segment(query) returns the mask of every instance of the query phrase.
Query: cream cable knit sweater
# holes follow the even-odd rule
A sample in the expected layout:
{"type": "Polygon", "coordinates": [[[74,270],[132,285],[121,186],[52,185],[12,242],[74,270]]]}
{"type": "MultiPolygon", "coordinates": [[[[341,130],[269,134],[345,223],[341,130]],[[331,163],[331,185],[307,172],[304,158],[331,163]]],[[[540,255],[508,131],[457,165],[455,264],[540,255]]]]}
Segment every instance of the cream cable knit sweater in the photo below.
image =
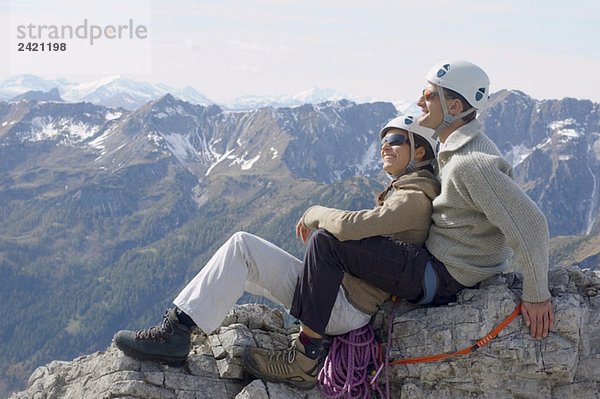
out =
{"type": "Polygon", "coordinates": [[[438,156],[439,169],[442,188],[441,193],[433,202],[432,225],[425,245],[433,255],[445,264],[449,272],[457,281],[466,286],[471,286],[507,268],[512,249],[515,255],[516,265],[524,278],[522,299],[531,302],[542,302],[550,297],[548,286],[548,250],[549,234],[546,219],[534,202],[514,183],[511,165],[501,157],[497,148],[489,138],[483,134],[480,121],[474,120],[450,134],[438,156]]]}

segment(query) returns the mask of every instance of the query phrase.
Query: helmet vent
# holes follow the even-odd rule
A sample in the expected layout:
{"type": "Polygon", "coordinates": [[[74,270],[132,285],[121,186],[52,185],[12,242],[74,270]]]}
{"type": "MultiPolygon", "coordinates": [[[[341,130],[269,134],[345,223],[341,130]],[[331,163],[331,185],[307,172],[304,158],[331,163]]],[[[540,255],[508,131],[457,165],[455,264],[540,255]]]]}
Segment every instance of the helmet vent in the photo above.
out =
{"type": "Polygon", "coordinates": [[[475,97],[476,101],[480,101],[484,96],[486,90],[483,86],[482,88],[479,88],[477,92],[475,97]]]}
{"type": "Polygon", "coordinates": [[[446,64],[442,66],[443,67],[439,69],[437,73],[437,77],[441,77],[444,76],[449,69],[450,68],[450,64],[446,64]]]}

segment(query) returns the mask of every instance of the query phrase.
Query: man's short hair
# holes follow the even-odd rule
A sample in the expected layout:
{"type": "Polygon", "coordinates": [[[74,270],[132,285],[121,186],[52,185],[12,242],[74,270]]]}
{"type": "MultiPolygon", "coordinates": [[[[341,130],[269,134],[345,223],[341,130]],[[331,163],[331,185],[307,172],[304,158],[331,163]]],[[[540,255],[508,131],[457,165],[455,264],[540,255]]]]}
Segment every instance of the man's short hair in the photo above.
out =
{"type": "MultiPolygon", "coordinates": [[[[469,110],[469,109],[473,108],[469,103],[462,95],[451,89],[443,88],[445,98],[450,99],[459,99],[461,102],[463,107],[463,111],[469,110]]],[[[465,123],[467,123],[475,119],[477,114],[476,109],[462,118],[465,123]]]]}

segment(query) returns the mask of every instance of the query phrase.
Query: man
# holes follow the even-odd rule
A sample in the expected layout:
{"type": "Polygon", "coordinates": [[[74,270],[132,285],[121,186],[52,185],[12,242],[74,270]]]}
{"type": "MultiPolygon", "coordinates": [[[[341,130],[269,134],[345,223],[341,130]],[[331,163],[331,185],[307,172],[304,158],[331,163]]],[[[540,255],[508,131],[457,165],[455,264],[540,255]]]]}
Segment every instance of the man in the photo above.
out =
{"type": "Polygon", "coordinates": [[[511,248],[514,252],[516,266],[523,276],[522,315],[532,335],[538,340],[548,335],[548,331],[555,321],[547,283],[549,234],[546,219],[537,206],[514,182],[511,165],[501,157],[497,147],[483,133],[483,125],[475,119],[477,110],[484,108],[489,97],[489,78],[481,68],[467,61],[443,61],[432,67],[426,77],[428,82],[418,103],[423,111],[418,124],[433,129],[441,144],[438,155],[439,173],[442,188],[441,193],[433,202],[432,224],[426,246],[429,252],[446,266],[449,273],[462,285],[471,286],[507,268],[511,248]]]}

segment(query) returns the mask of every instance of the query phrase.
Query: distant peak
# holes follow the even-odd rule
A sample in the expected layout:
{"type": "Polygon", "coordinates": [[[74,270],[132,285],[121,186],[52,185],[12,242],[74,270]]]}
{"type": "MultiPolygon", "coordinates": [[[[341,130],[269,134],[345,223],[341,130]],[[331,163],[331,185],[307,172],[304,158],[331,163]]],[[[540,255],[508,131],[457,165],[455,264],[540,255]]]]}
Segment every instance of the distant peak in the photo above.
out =
{"type": "Polygon", "coordinates": [[[63,102],[64,100],[62,99],[58,90],[55,86],[54,88],[46,92],[42,91],[31,90],[27,92],[12,98],[11,101],[19,101],[23,100],[38,101],[44,101],[63,102]]]}
{"type": "Polygon", "coordinates": [[[170,93],[168,93],[157,99],[156,103],[164,102],[175,102],[179,100],[170,93]]]}

